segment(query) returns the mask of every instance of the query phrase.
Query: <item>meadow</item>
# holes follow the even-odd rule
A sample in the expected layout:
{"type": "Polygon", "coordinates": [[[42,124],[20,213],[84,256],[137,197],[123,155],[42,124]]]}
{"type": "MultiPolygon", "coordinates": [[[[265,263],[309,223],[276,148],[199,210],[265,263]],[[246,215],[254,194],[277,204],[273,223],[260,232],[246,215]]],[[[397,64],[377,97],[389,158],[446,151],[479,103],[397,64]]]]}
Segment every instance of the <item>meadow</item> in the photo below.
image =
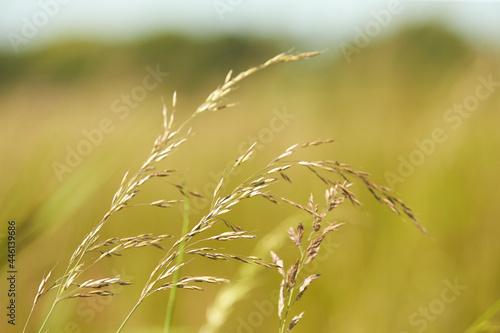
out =
{"type": "MultiPolygon", "coordinates": [[[[500,183],[499,134],[500,76],[498,54],[492,49],[477,49],[440,26],[411,27],[372,43],[347,62],[334,44],[319,56],[267,68],[238,83],[238,88],[223,98],[226,103],[239,102],[234,107],[201,115],[191,122],[192,131],[183,147],[160,163],[163,168],[180,170],[179,182],[204,197],[191,198],[190,219],[195,222],[205,215],[220,177],[256,141],[255,152],[238,174],[227,177],[228,188],[237,185],[293,144],[330,139],[336,142],[301,151],[299,159],[340,161],[369,174],[375,183],[392,188],[393,194],[408,204],[429,235],[420,232],[407,216],[395,214],[372,198],[362,182],[353,179],[352,189],[364,206],[345,204],[332,212],[329,221],[345,224],[329,235],[308,274],[321,273],[296,306],[295,313],[306,312],[294,332],[410,333],[417,332],[500,332],[500,212],[496,205],[500,183]]],[[[292,41],[254,40],[235,36],[206,40],[170,35],[127,44],[105,45],[85,41],[66,43],[19,55],[0,54],[1,179],[0,184],[2,235],[6,234],[8,220],[17,221],[17,313],[15,330],[2,318],[1,331],[16,332],[25,324],[41,279],[53,268],[52,277],[62,276],[72,253],[108,210],[125,173],[139,169],[163,127],[162,106],[169,106],[176,90],[176,120],[180,125],[224,79],[229,70],[239,73],[287,50],[306,51],[292,41]]],[[[281,278],[275,271],[259,266],[200,259],[183,267],[183,275],[215,275],[232,280],[229,284],[204,286],[205,292],[178,289],[172,332],[278,332],[278,294],[281,278]]],[[[115,332],[134,305],[151,271],[164,254],[160,248],[149,247],[124,251],[120,257],[104,259],[86,277],[119,276],[135,284],[109,288],[116,296],[67,299],[55,309],[46,329],[51,332],[115,332]]],[[[271,262],[270,250],[280,254],[289,266],[298,254],[286,231],[301,221],[308,227],[307,216],[288,205],[275,206],[264,199],[240,204],[226,218],[258,237],[222,244],[225,252],[258,256],[271,262]]],[[[183,205],[168,209],[145,205],[117,212],[102,231],[102,239],[151,233],[177,235],[182,233],[183,205]]],[[[145,299],[122,332],[162,332],[169,292],[162,292],[145,299]]],[[[276,191],[292,200],[306,204],[312,192],[319,201],[324,195],[324,184],[309,173],[290,171],[291,184],[279,184],[276,191]]],[[[158,178],[146,183],[135,203],[182,199],[166,179],[158,178]]],[[[35,307],[27,332],[36,332],[49,310],[53,294],[47,293],[35,307]]],[[[2,272],[6,272],[6,251],[2,251],[2,272]]],[[[7,280],[1,279],[0,292],[8,290],[7,280]]],[[[3,236],[1,247],[7,246],[3,236]]]]}

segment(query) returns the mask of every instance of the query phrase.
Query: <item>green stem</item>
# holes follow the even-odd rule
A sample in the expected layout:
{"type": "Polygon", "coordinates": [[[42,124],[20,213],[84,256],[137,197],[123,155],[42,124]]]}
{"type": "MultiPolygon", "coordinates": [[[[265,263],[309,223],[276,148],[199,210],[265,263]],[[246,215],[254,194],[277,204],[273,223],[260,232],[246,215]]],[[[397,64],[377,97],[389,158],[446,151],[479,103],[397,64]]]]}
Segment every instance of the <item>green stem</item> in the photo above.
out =
{"type": "Polygon", "coordinates": [[[500,299],[499,299],[483,314],[469,327],[467,329],[464,333],[474,333],[482,331],[481,329],[483,329],[489,325],[491,325],[490,321],[492,317],[496,315],[498,313],[500,313],[500,299]]]}
{"type": "MultiPolygon", "coordinates": [[[[170,333],[175,305],[177,293],[177,287],[175,286],[179,280],[180,274],[180,269],[178,269],[173,273],[172,282],[173,286],[170,292],[168,301],[166,314],[164,326],[164,333],[170,333]]],[[[189,226],[189,221],[190,203],[189,198],[187,192],[184,196],[184,205],[183,224],[182,228],[181,237],[187,234],[189,226]]],[[[178,254],[176,260],[176,265],[182,264],[184,256],[187,239],[181,243],[179,249],[178,254]]]]}
{"type": "MultiPolygon", "coordinates": [[[[69,270],[70,272],[70,266],[68,266],[63,276],[63,277],[67,277],[61,281],[58,288],[56,297],[40,328],[39,329],[38,333],[42,332],[57,303],[61,300],[64,291],[63,289],[66,282],[69,279],[68,274],[69,270]]],[[[88,247],[88,243],[83,250],[82,248],[82,252],[80,256],[76,262],[73,267],[77,267],[81,261],[87,250],[89,246],[88,247]]]]}
{"type": "Polygon", "coordinates": [[[135,311],[139,305],[140,305],[142,300],[140,300],[133,308],[129,313],[116,332],[117,333],[119,333],[128,321],[131,316],[135,311]]]}
{"type": "Polygon", "coordinates": [[[54,301],[49,311],[44,320],[44,321],[41,326],[38,332],[41,333],[47,322],[49,318],[55,307],[56,303],[56,301],[54,301]]]}
{"type": "MultiPolygon", "coordinates": [[[[293,286],[287,296],[287,298],[285,310],[286,310],[283,316],[283,318],[280,322],[280,328],[279,333],[285,333],[287,328],[286,325],[287,325],[287,321],[288,315],[291,309],[295,303],[295,299],[294,296],[297,297],[294,294],[296,290],[295,286],[293,286]]],[[[298,277],[304,267],[306,266],[305,261],[305,257],[304,255],[305,253],[302,248],[299,248],[300,254],[300,258],[297,273],[296,277],[297,276],[298,277]]],[[[309,240],[312,238],[310,234],[309,236],[309,240]]]]}

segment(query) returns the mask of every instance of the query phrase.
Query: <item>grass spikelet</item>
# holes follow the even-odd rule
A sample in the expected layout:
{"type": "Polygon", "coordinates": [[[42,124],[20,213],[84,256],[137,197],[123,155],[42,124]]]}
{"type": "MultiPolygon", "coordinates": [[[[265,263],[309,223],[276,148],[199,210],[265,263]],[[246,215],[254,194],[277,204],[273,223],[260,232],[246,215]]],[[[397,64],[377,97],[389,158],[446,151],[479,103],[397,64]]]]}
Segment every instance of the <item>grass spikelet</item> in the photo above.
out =
{"type": "Polygon", "coordinates": [[[101,296],[106,297],[114,295],[106,288],[115,285],[126,286],[132,283],[118,277],[94,278],[82,280],[82,274],[99,261],[104,263],[118,256],[122,256],[125,250],[136,251],[145,247],[155,247],[162,256],[147,275],[140,294],[130,312],[125,317],[116,332],[120,332],[141,304],[150,296],[158,292],[169,292],[164,332],[170,331],[178,288],[203,292],[199,285],[213,284],[217,285],[230,283],[229,279],[197,272],[195,276],[182,276],[184,268],[192,262],[186,257],[225,261],[237,261],[253,267],[260,266],[278,271],[281,277],[278,305],[279,333],[290,332],[303,317],[304,311],[292,317],[292,308],[297,301],[301,300],[310,285],[321,274],[312,274],[302,279],[299,273],[317,257],[324,239],[343,224],[329,221],[329,214],[347,200],[356,205],[362,205],[351,189],[351,178],[361,182],[377,200],[396,213],[408,216],[420,230],[425,231],[417,222],[411,210],[404,202],[390,194],[389,190],[370,181],[367,173],[353,170],[349,165],[329,160],[291,160],[299,150],[332,143],[334,140],[318,140],[292,145],[241,183],[231,187],[226,183],[229,175],[250,159],[256,151],[257,142],[251,145],[220,178],[214,190],[210,206],[195,220],[192,215],[190,203],[191,198],[205,198],[202,194],[191,189],[181,181],[176,183],[169,177],[179,170],[160,168],[160,164],[185,146],[191,135],[190,122],[203,114],[233,107],[235,103],[228,102],[227,97],[243,79],[261,70],[282,63],[296,61],[316,56],[318,52],[297,53],[281,53],[257,66],[248,69],[236,75],[231,71],[225,76],[223,83],[208,95],[205,99],[183,123],[176,125],[174,115],[176,111],[177,95],[173,94],[170,108],[163,102],[161,132],[156,138],[150,152],[135,172],[126,172],[112,198],[110,207],[94,225],[74,251],[63,274],[51,284],[52,270],[42,279],[35,297],[24,331],[27,330],[29,319],[38,301],[51,290],[55,290],[54,299],[38,331],[44,331],[58,303],[63,300],[101,296]],[[288,235],[300,255],[288,266],[276,253],[271,251],[272,263],[267,262],[258,255],[227,253],[216,244],[256,239],[255,235],[234,224],[228,216],[235,207],[254,198],[263,198],[275,204],[285,203],[308,215],[308,223],[299,222],[296,228],[288,228],[288,235]],[[183,214],[180,233],[176,235],[144,233],[134,236],[119,236],[103,239],[102,230],[118,211],[139,206],[150,206],[168,209],[183,203],[183,214]],[[319,204],[311,193],[306,203],[300,203],[275,193],[276,183],[287,183],[293,186],[292,181],[284,171],[299,169],[325,185],[325,203],[319,204]],[[166,186],[171,186],[178,191],[173,198],[156,198],[137,203],[140,199],[144,185],[154,179],[162,177],[166,186]],[[228,229],[221,232],[216,226],[228,229]]]}

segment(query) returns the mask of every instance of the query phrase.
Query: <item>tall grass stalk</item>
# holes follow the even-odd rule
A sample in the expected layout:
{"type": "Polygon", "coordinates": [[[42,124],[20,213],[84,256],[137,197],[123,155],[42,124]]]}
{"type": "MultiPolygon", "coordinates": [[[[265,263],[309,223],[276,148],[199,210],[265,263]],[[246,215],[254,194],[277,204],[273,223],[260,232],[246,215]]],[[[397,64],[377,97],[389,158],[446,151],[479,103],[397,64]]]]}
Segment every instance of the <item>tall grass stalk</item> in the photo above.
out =
{"type": "MultiPolygon", "coordinates": [[[[168,301],[165,322],[164,329],[164,333],[170,333],[171,328],[172,324],[175,306],[177,294],[177,289],[176,285],[179,281],[181,271],[181,267],[173,273],[172,278],[172,282],[174,285],[170,292],[168,301]]],[[[183,220],[183,224],[181,234],[183,238],[188,232],[190,216],[190,202],[188,194],[184,191],[184,199],[183,220]]],[[[184,261],[184,256],[185,252],[186,242],[182,242],[180,246],[178,255],[176,259],[176,265],[180,266],[184,261]]]]}
{"type": "MultiPolygon", "coordinates": [[[[317,52],[295,54],[282,53],[261,64],[233,76],[232,70],[228,73],[222,85],[216,88],[185,122],[174,129],[174,116],[176,105],[176,94],[173,95],[170,113],[165,105],[163,111],[163,131],[156,140],[151,151],[139,169],[134,173],[126,172],[111,202],[110,208],[85,237],[73,253],[64,274],[60,278],[48,280],[52,277],[52,271],[43,279],[35,296],[30,317],[40,299],[52,290],[56,290],[55,296],[38,332],[44,331],[58,304],[73,298],[102,297],[114,296],[107,288],[114,285],[126,286],[132,283],[117,276],[106,276],[82,281],[82,275],[97,263],[119,255],[125,250],[146,247],[157,247],[165,253],[150,273],[134,305],[117,330],[119,333],[146,298],[158,292],[170,291],[163,328],[165,333],[171,331],[178,289],[202,291],[201,284],[229,284],[229,279],[210,275],[183,276],[181,268],[191,262],[185,257],[200,257],[223,262],[236,261],[276,270],[282,277],[278,307],[280,333],[288,332],[298,324],[304,313],[291,317],[294,304],[299,301],[308,287],[320,274],[313,274],[304,278],[298,274],[316,258],[325,237],[339,227],[341,223],[329,221],[331,211],[348,201],[355,205],[361,204],[350,189],[353,184],[351,177],[363,184],[376,199],[396,213],[402,213],[411,219],[420,230],[425,231],[416,220],[410,208],[401,200],[393,196],[387,188],[371,182],[367,173],[354,170],[346,164],[331,160],[304,160],[295,158],[297,152],[313,147],[331,144],[334,140],[320,140],[294,144],[240,184],[230,188],[227,183],[228,175],[245,164],[256,151],[256,142],[236,160],[232,167],[222,176],[213,193],[211,203],[204,215],[192,225],[190,219],[190,196],[201,196],[175,180],[179,170],[160,168],[159,164],[182,147],[191,133],[190,129],[184,130],[193,119],[203,114],[230,108],[236,104],[226,102],[227,95],[235,89],[237,83],[260,70],[285,62],[291,62],[316,56],[317,52]],[[271,252],[272,263],[253,255],[238,255],[224,252],[216,243],[251,240],[257,237],[231,221],[225,215],[242,202],[261,197],[276,205],[288,204],[309,216],[310,227],[306,227],[300,222],[296,229],[292,228],[287,233],[299,252],[297,260],[285,270],[284,263],[276,253],[271,252]],[[182,203],[184,205],[182,227],[179,235],[159,234],[142,234],[130,237],[117,237],[101,240],[101,230],[116,212],[139,205],[146,205],[168,209],[182,203]],[[325,201],[320,205],[312,195],[307,203],[299,203],[275,193],[274,186],[278,183],[293,183],[287,172],[299,168],[325,185],[325,201]],[[143,184],[159,177],[166,179],[166,184],[175,188],[182,194],[179,198],[163,199],[137,204],[130,201],[140,193],[143,184]],[[227,228],[225,232],[213,231],[215,225],[227,228]],[[172,238],[170,247],[164,244],[172,238]],[[307,229],[308,237],[303,237],[307,229]]],[[[24,332],[29,327],[27,320],[24,332]]]]}
{"type": "Polygon", "coordinates": [[[500,312],[500,298],[489,308],[469,327],[468,327],[464,333],[492,333],[500,331],[500,324],[492,322],[492,318],[500,312]]]}

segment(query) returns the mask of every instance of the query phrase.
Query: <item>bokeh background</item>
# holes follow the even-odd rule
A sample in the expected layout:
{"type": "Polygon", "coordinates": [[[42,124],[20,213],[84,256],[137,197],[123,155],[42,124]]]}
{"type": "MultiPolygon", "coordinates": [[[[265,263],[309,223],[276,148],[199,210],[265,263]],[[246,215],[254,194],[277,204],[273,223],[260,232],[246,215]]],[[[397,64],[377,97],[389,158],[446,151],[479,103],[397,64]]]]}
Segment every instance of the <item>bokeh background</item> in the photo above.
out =
{"type": "MultiPolygon", "coordinates": [[[[267,69],[242,82],[226,99],[240,102],[235,108],[197,118],[192,124],[194,134],[182,149],[161,165],[181,169],[181,180],[193,190],[209,195],[222,171],[254,141],[260,142],[257,156],[242,171],[247,176],[294,143],[322,139],[336,139],[332,145],[311,150],[307,158],[337,160],[372,174],[373,181],[389,187],[410,206],[431,235],[426,237],[409,222],[381,206],[356,182],[353,189],[365,206],[359,208],[343,205],[329,219],[346,223],[322,248],[323,254],[310,273],[321,273],[294,310],[307,312],[294,331],[395,333],[500,332],[500,252],[499,169],[500,79],[498,2],[362,1],[348,2],[248,1],[108,1],[104,3],[47,1],[0,2],[0,116],[2,277],[0,287],[3,313],[7,304],[5,236],[9,219],[17,223],[17,326],[11,327],[2,314],[1,332],[20,332],[43,274],[55,266],[54,276],[61,276],[74,249],[106,211],[125,171],[138,169],[162,127],[162,97],[168,105],[174,90],[178,92],[177,121],[185,120],[230,71],[240,72],[283,51],[323,50],[322,56],[267,69]],[[84,155],[66,161],[71,151],[83,148],[90,134],[99,132],[84,155]],[[158,74],[144,90],[144,79],[153,72],[158,74]]],[[[180,291],[173,332],[277,332],[276,291],[281,279],[270,270],[244,270],[237,264],[196,260],[186,269],[185,274],[215,274],[235,280],[233,286],[207,286],[207,292],[180,291]],[[206,313],[220,294],[235,298],[248,276],[251,284],[216,330],[209,331],[206,313]]],[[[47,327],[52,332],[113,332],[132,307],[148,274],[163,254],[157,248],[133,250],[94,269],[88,278],[120,275],[136,284],[115,290],[115,298],[70,299],[57,308],[47,327]]],[[[224,245],[227,251],[243,254],[257,253],[269,261],[268,245],[290,262],[296,254],[285,230],[308,218],[287,207],[276,207],[261,199],[238,207],[230,216],[231,221],[257,234],[259,238],[224,245]]],[[[148,232],[179,234],[182,210],[139,207],[118,213],[105,228],[103,237],[130,236],[148,232]]],[[[142,304],[123,332],[161,332],[168,293],[159,293],[142,304]]],[[[293,173],[294,185],[279,187],[279,194],[306,203],[311,191],[322,199],[322,184],[306,173],[293,173]]],[[[180,198],[164,181],[148,183],[135,202],[180,198]]],[[[28,332],[36,332],[52,299],[49,293],[35,311],[28,332]]],[[[192,221],[199,219],[208,208],[209,199],[193,202],[192,221]]],[[[227,189],[237,184],[242,176],[231,179],[227,189]]]]}

